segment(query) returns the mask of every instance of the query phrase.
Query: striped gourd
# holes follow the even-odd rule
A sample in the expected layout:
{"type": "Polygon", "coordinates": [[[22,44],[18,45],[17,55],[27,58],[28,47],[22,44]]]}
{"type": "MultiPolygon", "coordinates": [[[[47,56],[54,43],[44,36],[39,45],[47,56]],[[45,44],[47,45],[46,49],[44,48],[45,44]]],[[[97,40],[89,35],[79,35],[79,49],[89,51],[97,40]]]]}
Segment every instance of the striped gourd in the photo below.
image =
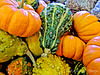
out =
{"type": "Polygon", "coordinates": [[[60,39],[59,39],[63,34],[65,32],[69,30],[72,24],[72,15],[71,17],[72,13],[69,8],[65,5],[60,3],[49,3],[45,9],[44,7],[44,9],[40,15],[42,22],[42,26],[43,30],[42,31],[42,35],[40,39],[40,46],[44,49],[42,50],[50,49],[52,54],[54,54],[57,50],[59,42],[60,44],[60,39]]]}
{"type": "Polygon", "coordinates": [[[82,62],[83,61],[78,61],[80,62],[76,62],[75,69],[74,67],[73,75],[88,75],[86,69],[86,68],[82,62]]]}

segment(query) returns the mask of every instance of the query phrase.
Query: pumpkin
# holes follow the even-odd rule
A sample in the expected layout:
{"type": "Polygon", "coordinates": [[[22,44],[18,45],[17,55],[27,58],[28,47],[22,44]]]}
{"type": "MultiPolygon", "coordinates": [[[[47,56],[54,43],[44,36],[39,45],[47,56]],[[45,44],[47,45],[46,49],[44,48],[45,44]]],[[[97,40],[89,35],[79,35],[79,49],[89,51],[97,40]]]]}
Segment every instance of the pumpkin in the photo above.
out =
{"type": "Polygon", "coordinates": [[[42,36],[40,38],[40,46],[43,50],[47,50],[49,49],[53,55],[54,54],[55,54],[58,48],[58,44],[60,43],[60,37],[65,33],[63,32],[68,32],[68,30],[70,30],[72,23],[72,14],[69,8],[67,8],[67,6],[63,4],[59,3],[50,3],[46,6],[48,7],[45,7],[43,11],[41,12],[40,17],[42,21],[42,25],[41,25],[43,30],[42,31],[42,36]]]}
{"type": "Polygon", "coordinates": [[[8,65],[7,70],[8,75],[32,75],[32,66],[30,62],[28,62],[28,58],[24,57],[20,57],[14,60],[8,65]]]}
{"type": "Polygon", "coordinates": [[[78,35],[83,41],[87,43],[89,40],[96,36],[100,35],[100,22],[98,22],[98,18],[95,16],[91,14],[87,11],[80,11],[76,13],[75,13],[73,17],[74,18],[73,21],[74,19],[74,24],[73,24],[76,31],[78,35]]]}
{"type": "Polygon", "coordinates": [[[0,0],[0,12],[1,10],[0,15],[0,29],[1,29],[10,33],[11,34],[22,37],[27,37],[32,35],[39,31],[39,30],[41,26],[41,20],[39,16],[30,5],[25,5],[24,8],[20,8],[18,4],[15,0],[0,0]]]}
{"type": "Polygon", "coordinates": [[[42,11],[47,5],[44,0],[26,0],[26,2],[24,3],[31,5],[39,15],[40,15],[40,14],[42,11]]]}
{"type": "Polygon", "coordinates": [[[87,71],[88,75],[100,75],[100,36],[99,36],[92,38],[87,44],[83,54],[83,62],[87,69],[87,71]]]}
{"type": "Polygon", "coordinates": [[[85,44],[82,40],[75,36],[71,35],[66,35],[68,36],[63,36],[61,39],[61,41],[58,47],[58,49],[56,53],[58,55],[68,57],[66,58],[71,58],[78,61],[82,60],[83,53],[85,46],[85,44]]]}
{"type": "Polygon", "coordinates": [[[36,11],[39,15],[40,15],[40,14],[47,5],[43,0],[39,0],[39,5],[36,11]]]}

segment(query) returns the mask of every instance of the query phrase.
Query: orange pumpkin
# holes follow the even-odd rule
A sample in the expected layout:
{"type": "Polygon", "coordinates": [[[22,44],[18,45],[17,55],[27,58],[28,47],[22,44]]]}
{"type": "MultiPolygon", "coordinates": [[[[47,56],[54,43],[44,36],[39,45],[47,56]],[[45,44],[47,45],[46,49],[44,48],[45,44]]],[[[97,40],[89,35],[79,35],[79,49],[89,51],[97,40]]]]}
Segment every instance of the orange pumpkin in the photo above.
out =
{"type": "Polygon", "coordinates": [[[36,11],[39,15],[40,15],[40,14],[42,11],[47,5],[43,0],[39,0],[39,5],[36,11]]]}
{"type": "Polygon", "coordinates": [[[56,53],[58,55],[62,56],[62,55],[66,57],[71,58],[75,60],[79,60],[80,61],[82,59],[83,53],[85,47],[85,43],[77,37],[72,35],[66,35],[68,36],[63,36],[61,39],[61,41],[58,47],[58,49],[56,53]]]}
{"type": "Polygon", "coordinates": [[[0,0],[0,29],[4,29],[2,30],[9,32],[11,34],[22,37],[26,37],[30,36],[39,31],[39,30],[41,26],[41,20],[39,16],[30,5],[25,5],[24,8],[18,8],[19,6],[17,2],[13,0],[0,0]]]}
{"type": "Polygon", "coordinates": [[[87,43],[89,40],[96,36],[100,35],[100,22],[98,22],[98,18],[95,16],[91,14],[87,11],[80,11],[76,13],[75,13],[73,17],[74,18],[73,21],[74,19],[74,24],[73,24],[76,31],[78,35],[83,41],[87,43]]]}
{"type": "Polygon", "coordinates": [[[100,75],[100,36],[96,36],[98,37],[95,37],[88,42],[84,51],[83,56],[83,62],[86,67],[87,67],[87,71],[88,75],[100,75]]]}

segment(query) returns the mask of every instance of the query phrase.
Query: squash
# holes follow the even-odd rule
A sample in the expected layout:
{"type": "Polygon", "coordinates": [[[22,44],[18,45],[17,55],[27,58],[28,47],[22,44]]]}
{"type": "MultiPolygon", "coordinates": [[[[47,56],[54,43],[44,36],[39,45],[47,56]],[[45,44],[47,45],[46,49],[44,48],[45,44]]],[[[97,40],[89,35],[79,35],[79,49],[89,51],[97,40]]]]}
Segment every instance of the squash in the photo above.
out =
{"type": "Polygon", "coordinates": [[[57,49],[58,49],[58,45],[60,42],[60,37],[65,33],[63,32],[68,32],[66,31],[70,30],[72,23],[73,18],[72,20],[72,14],[69,8],[67,8],[67,6],[63,4],[59,3],[50,3],[46,6],[48,7],[45,7],[43,11],[41,12],[40,17],[42,21],[42,25],[41,25],[43,30],[42,31],[42,36],[40,38],[40,48],[41,46],[44,51],[49,50],[50,50],[52,54],[56,53],[57,49]]]}
{"type": "Polygon", "coordinates": [[[47,5],[43,0],[39,0],[39,5],[36,11],[39,15],[40,15],[40,14],[47,5]]]}
{"type": "Polygon", "coordinates": [[[28,62],[28,58],[24,57],[20,57],[14,60],[8,65],[7,70],[8,75],[32,75],[32,66],[30,62],[28,62]]]}
{"type": "Polygon", "coordinates": [[[42,11],[47,5],[44,0],[26,0],[26,2],[24,3],[31,5],[39,15],[40,15],[40,14],[42,11]]]}
{"type": "Polygon", "coordinates": [[[2,72],[0,72],[0,75],[6,75],[2,72]]]}
{"type": "Polygon", "coordinates": [[[30,50],[34,55],[35,56],[40,56],[43,52],[42,48],[40,47],[40,43],[39,39],[41,35],[40,36],[40,32],[37,32],[37,33],[31,36],[26,38],[26,41],[30,50]]]}
{"type": "Polygon", "coordinates": [[[74,19],[74,24],[73,24],[76,31],[78,35],[83,41],[87,43],[89,40],[96,36],[100,35],[100,22],[98,22],[98,18],[95,16],[91,14],[87,11],[80,11],[76,13],[75,13],[73,17],[74,18],[73,21],[74,19]]]}
{"type": "Polygon", "coordinates": [[[25,5],[23,9],[22,6],[23,8],[23,1],[22,3],[21,1],[22,5],[19,6],[17,2],[14,0],[0,0],[0,12],[1,10],[0,15],[0,29],[1,29],[8,32],[8,33],[18,36],[23,37],[27,37],[32,35],[39,31],[39,30],[41,26],[41,20],[39,16],[30,5],[25,5]]]}
{"type": "Polygon", "coordinates": [[[58,55],[63,56],[68,58],[72,58],[73,60],[77,60],[78,61],[82,60],[83,54],[83,52],[85,48],[85,44],[82,40],[75,36],[71,35],[66,35],[68,36],[63,36],[61,39],[61,41],[58,47],[58,49],[56,53],[58,55]]]}
{"type": "Polygon", "coordinates": [[[75,62],[75,66],[72,74],[75,75],[88,75],[86,69],[86,68],[83,63],[82,61],[77,61],[79,62],[75,62]]]}
{"type": "Polygon", "coordinates": [[[99,36],[92,38],[87,44],[83,54],[83,62],[87,69],[87,71],[88,75],[100,75],[100,36],[99,36]]]}

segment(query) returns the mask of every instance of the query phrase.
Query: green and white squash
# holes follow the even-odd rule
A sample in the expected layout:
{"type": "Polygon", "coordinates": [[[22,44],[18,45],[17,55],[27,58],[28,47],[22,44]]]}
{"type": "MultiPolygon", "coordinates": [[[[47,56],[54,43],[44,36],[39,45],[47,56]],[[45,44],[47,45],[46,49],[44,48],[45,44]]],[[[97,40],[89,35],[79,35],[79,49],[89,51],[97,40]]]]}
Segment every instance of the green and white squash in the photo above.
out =
{"type": "Polygon", "coordinates": [[[82,62],[83,61],[78,61],[80,62],[76,62],[75,67],[73,73],[73,75],[87,75],[87,73],[86,68],[82,62]]]}
{"type": "Polygon", "coordinates": [[[41,38],[40,39],[40,45],[43,49],[44,50],[48,50],[48,48],[53,55],[57,50],[58,48],[58,44],[60,43],[60,38],[63,34],[63,33],[68,31],[70,28],[72,24],[72,19],[73,21],[72,17],[72,13],[69,8],[65,5],[60,3],[49,3],[45,9],[44,7],[44,9],[40,15],[40,17],[42,21],[42,29],[43,29],[41,38]]]}

